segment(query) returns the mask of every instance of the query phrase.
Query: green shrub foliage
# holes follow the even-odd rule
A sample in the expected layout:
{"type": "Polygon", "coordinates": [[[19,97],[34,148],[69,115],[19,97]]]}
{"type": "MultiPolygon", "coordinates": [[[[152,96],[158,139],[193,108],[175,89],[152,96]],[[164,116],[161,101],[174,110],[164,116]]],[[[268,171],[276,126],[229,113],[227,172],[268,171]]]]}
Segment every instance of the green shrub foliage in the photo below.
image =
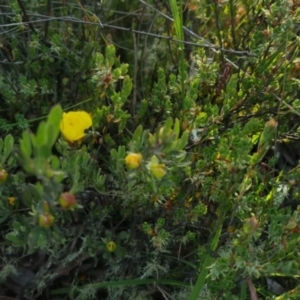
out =
{"type": "Polygon", "coordinates": [[[299,299],[299,235],[300,231],[299,186],[299,118],[300,114],[299,85],[299,1],[248,0],[226,1],[29,1],[0,1],[0,214],[1,246],[0,289],[7,296],[31,299],[148,299],[299,299]],[[84,111],[90,114],[93,125],[87,129],[83,138],[71,143],[65,139],[64,130],[76,130],[84,121],[80,116],[68,127],[63,128],[62,121],[70,111],[84,111]]]}

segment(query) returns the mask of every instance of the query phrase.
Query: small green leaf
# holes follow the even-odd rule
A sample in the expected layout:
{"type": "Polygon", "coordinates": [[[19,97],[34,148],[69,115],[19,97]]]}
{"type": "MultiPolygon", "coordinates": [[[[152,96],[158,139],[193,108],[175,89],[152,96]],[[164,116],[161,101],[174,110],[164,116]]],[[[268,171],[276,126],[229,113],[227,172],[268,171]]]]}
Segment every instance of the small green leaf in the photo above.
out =
{"type": "Polygon", "coordinates": [[[38,144],[36,136],[34,134],[30,133],[31,140],[33,148],[34,154],[35,155],[37,155],[38,144]]]}
{"type": "Polygon", "coordinates": [[[4,214],[4,215],[0,217],[0,224],[4,223],[8,218],[9,217],[9,213],[8,213],[4,214]]]}
{"type": "Polygon", "coordinates": [[[28,251],[32,251],[38,248],[38,242],[40,238],[41,235],[43,235],[43,229],[41,227],[37,226],[35,226],[31,231],[28,236],[27,243],[29,247],[30,250],[28,251]]]}
{"type": "Polygon", "coordinates": [[[30,133],[29,131],[24,131],[22,135],[22,138],[20,142],[20,147],[23,155],[27,157],[28,158],[30,158],[32,153],[32,146],[31,142],[30,133]]]}
{"type": "Polygon", "coordinates": [[[47,145],[48,139],[48,132],[47,123],[43,121],[43,122],[40,123],[37,131],[36,138],[37,142],[37,146],[47,145]]]}
{"type": "Polygon", "coordinates": [[[189,135],[187,131],[185,131],[182,135],[176,146],[177,150],[181,150],[185,148],[187,144],[189,135]]]}
{"type": "Polygon", "coordinates": [[[176,119],[175,122],[173,130],[174,135],[175,133],[174,139],[177,140],[179,136],[180,132],[180,124],[178,119],[176,119]]]}
{"type": "Polygon", "coordinates": [[[4,141],[4,145],[2,161],[5,161],[9,156],[10,155],[13,148],[14,143],[14,139],[12,135],[10,135],[10,134],[6,136],[4,141]]]}
{"type": "Polygon", "coordinates": [[[143,131],[143,129],[142,125],[139,125],[136,129],[132,138],[132,141],[138,144],[139,144],[140,139],[141,139],[143,131]]]}
{"type": "Polygon", "coordinates": [[[22,224],[18,221],[14,221],[12,224],[12,227],[16,229],[17,231],[21,231],[22,224]]]}
{"type": "Polygon", "coordinates": [[[128,238],[128,233],[125,231],[121,231],[118,235],[118,239],[123,240],[128,238]]]}
{"type": "Polygon", "coordinates": [[[0,138],[0,154],[2,152],[4,144],[3,139],[0,138]]]}
{"type": "Polygon", "coordinates": [[[59,128],[54,128],[56,127],[52,124],[47,124],[47,129],[48,143],[48,147],[51,148],[53,147],[58,138],[59,134],[59,128]]]}
{"type": "Polygon", "coordinates": [[[6,238],[7,240],[12,242],[14,245],[18,245],[20,242],[17,236],[13,233],[8,233],[6,236],[6,238]]]}
{"type": "Polygon", "coordinates": [[[115,48],[113,44],[111,44],[106,47],[106,66],[109,67],[113,66],[116,58],[115,48]]]}
{"type": "Polygon", "coordinates": [[[157,219],[155,227],[158,229],[158,228],[162,228],[163,227],[165,223],[165,219],[163,218],[158,218],[158,221],[157,219]]]}
{"type": "Polygon", "coordinates": [[[276,135],[278,123],[273,119],[269,120],[271,121],[266,122],[265,126],[260,138],[258,148],[262,147],[267,144],[270,144],[275,137],[276,135]]]}
{"type": "Polygon", "coordinates": [[[59,135],[61,118],[62,118],[62,109],[60,105],[57,105],[53,107],[48,116],[47,123],[48,129],[47,127],[48,139],[48,143],[49,147],[52,147],[56,141],[59,135]]]}
{"type": "Polygon", "coordinates": [[[51,159],[51,166],[54,170],[58,170],[60,167],[60,161],[58,157],[56,156],[52,156],[51,159]]]}
{"type": "Polygon", "coordinates": [[[173,123],[173,122],[172,118],[168,118],[165,123],[164,126],[164,134],[169,132],[171,130],[173,123]]]}
{"type": "Polygon", "coordinates": [[[32,184],[28,184],[26,190],[30,193],[31,197],[32,200],[36,200],[39,201],[42,197],[43,194],[40,187],[37,186],[32,184]]]}
{"type": "Polygon", "coordinates": [[[114,149],[112,149],[110,153],[111,157],[113,160],[117,160],[118,158],[118,152],[114,149]]]}
{"type": "Polygon", "coordinates": [[[140,142],[140,147],[142,147],[142,146],[149,138],[149,132],[150,131],[147,130],[143,131],[143,132],[140,142]]]}
{"type": "Polygon", "coordinates": [[[132,85],[132,81],[129,76],[125,76],[123,83],[123,88],[121,92],[123,98],[124,97],[127,101],[127,97],[131,94],[133,83],[132,85]]]}
{"type": "Polygon", "coordinates": [[[37,156],[41,158],[48,159],[50,158],[52,154],[51,149],[48,145],[42,145],[38,147],[37,152],[37,156]]]}
{"type": "Polygon", "coordinates": [[[47,122],[48,124],[52,124],[59,127],[61,120],[63,111],[60,105],[55,105],[51,110],[48,116],[47,122]]]}
{"type": "Polygon", "coordinates": [[[118,149],[118,155],[117,159],[119,159],[119,160],[124,158],[126,153],[126,149],[125,146],[119,146],[118,149]]]}

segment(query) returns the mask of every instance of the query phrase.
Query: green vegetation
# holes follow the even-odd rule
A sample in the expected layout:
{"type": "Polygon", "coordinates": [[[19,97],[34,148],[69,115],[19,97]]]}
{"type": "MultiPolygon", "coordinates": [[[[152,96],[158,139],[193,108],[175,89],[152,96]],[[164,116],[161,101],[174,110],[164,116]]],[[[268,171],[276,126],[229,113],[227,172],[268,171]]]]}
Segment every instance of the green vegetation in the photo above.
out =
{"type": "Polygon", "coordinates": [[[142,299],[211,300],[299,299],[300,191],[299,185],[300,79],[299,42],[300,2],[296,0],[136,1],[44,1],[0,0],[0,229],[1,233],[0,296],[38,299],[142,299]]]}

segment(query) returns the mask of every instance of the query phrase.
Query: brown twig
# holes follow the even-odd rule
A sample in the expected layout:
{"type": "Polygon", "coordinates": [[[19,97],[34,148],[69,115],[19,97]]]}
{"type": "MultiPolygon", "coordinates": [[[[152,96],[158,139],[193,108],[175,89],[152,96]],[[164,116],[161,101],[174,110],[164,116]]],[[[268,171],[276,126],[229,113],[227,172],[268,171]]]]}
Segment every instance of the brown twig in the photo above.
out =
{"type": "MultiPolygon", "coordinates": [[[[178,43],[189,45],[194,45],[192,46],[206,48],[213,50],[214,52],[219,51],[236,55],[238,56],[257,57],[257,55],[246,51],[239,51],[232,49],[227,49],[216,46],[210,43],[199,36],[185,27],[183,27],[186,32],[199,40],[200,40],[204,43],[199,43],[180,40],[174,38],[170,36],[165,36],[148,32],[136,30],[129,28],[111,25],[109,24],[104,24],[97,22],[86,21],[70,17],[52,17],[42,16],[45,18],[42,20],[35,20],[24,22],[20,22],[0,25],[0,27],[10,27],[24,24],[23,25],[36,23],[40,23],[48,21],[60,21],[74,23],[79,23],[92,25],[101,27],[102,28],[108,28],[113,29],[130,32],[143,35],[151,36],[156,38],[161,39],[172,41],[178,43]]],[[[230,63],[236,68],[239,68],[234,64],[226,59],[226,61],[230,63]]]]}
{"type": "Polygon", "coordinates": [[[29,21],[29,18],[26,12],[26,10],[24,6],[22,1],[21,0],[17,0],[18,4],[21,9],[24,16],[24,18],[30,29],[35,33],[36,33],[36,32],[32,24],[33,23],[29,21]]]}

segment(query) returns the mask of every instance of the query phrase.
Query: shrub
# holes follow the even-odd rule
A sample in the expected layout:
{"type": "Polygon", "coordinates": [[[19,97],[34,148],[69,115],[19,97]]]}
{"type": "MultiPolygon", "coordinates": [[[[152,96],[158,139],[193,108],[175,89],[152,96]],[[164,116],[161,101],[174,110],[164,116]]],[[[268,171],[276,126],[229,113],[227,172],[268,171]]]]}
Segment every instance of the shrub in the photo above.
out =
{"type": "Polygon", "coordinates": [[[7,296],[46,297],[51,298],[68,296],[72,299],[211,299],[257,299],[256,293],[265,299],[275,299],[275,294],[291,299],[299,298],[299,259],[297,249],[299,243],[298,130],[299,103],[297,91],[299,10],[296,3],[277,1],[221,1],[214,3],[206,1],[184,3],[172,1],[150,4],[143,1],[103,3],[62,3],[47,1],[47,6],[41,3],[11,1],[9,5],[0,4],[3,11],[1,32],[0,117],[0,211],[2,262],[0,277],[1,288],[7,296]],[[287,287],[287,280],[280,281],[280,277],[290,278],[291,287],[287,287]],[[119,18],[120,11],[128,13],[127,17],[119,18]],[[281,287],[277,290],[271,287],[274,282],[281,287]]]}

